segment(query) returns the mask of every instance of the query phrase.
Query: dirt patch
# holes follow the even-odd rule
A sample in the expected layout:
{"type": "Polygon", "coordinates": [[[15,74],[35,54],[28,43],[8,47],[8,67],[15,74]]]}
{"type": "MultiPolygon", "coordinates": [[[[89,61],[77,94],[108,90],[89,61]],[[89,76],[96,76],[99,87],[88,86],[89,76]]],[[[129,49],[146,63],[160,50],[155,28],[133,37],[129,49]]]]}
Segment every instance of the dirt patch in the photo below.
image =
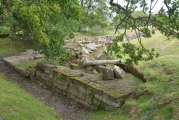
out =
{"type": "Polygon", "coordinates": [[[87,119],[82,117],[81,118],[80,113],[87,112],[90,110],[88,109],[83,107],[83,106],[76,103],[71,100],[70,100],[66,98],[62,95],[55,93],[43,88],[37,84],[33,82],[29,79],[25,78],[20,74],[11,68],[4,62],[3,63],[2,58],[0,58],[0,72],[2,72],[6,77],[15,82],[23,89],[27,91],[27,92],[31,94],[38,99],[44,102],[45,104],[49,106],[56,112],[60,115],[61,115],[63,120],[85,120],[87,119]]]}

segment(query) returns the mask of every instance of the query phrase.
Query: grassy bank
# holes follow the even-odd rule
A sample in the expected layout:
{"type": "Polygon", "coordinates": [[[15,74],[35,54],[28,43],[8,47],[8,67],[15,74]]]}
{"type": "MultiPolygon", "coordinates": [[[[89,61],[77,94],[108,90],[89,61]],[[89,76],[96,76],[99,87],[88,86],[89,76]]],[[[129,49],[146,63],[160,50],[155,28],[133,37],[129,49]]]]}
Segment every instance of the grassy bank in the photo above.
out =
{"type": "MultiPolygon", "coordinates": [[[[136,66],[139,70],[143,72],[148,81],[142,85],[142,88],[147,90],[148,92],[147,94],[136,99],[129,99],[126,101],[124,106],[120,109],[116,111],[111,112],[109,111],[103,111],[93,112],[86,114],[87,117],[91,117],[94,120],[178,120],[179,118],[179,86],[178,88],[179,82],[179,40],[173,38],[169,39],[167,38],[163,35],[158,32],[153,37],[148,39],[146,38],[142,38],[143,43],[146,48],[155,48],[156,52],[160,53],[160,57],[151,61],[146,61],[142,62],[137,66],[136,66]]],[[[137,45],[139,45],[138,44],[137,40],[131,41],[137,45]]]]}
{"type": "Polygon", "coordinates": [[[58,115],[50,108],[46,106],[46,105],[29,94],[25,91],[21,89],[18,85],[10,81],[6,78],[4,77],[2,73],[0,73],[0,113],[3,117],[6,120],[58,120],[60,119],[58,115]]]}
{"type": "MultiPolygon", "coordinates": [[[[2,73],[0,73],[0,115],[2,115],[5,120],[58,120],[60,119],[58,115],[49,107],[47,106],[42,102],[38,100],[28,93],[20,88],[17,84],[10,81],[6,78],[4,77],[2,73]]],[[[22,41],[14,41],[8,38],[1,38],[0,41],[0,56],[3,56],[8,54],[15,53],[22,51],[25,51],[25,49],[29,49],[30,47],[31,46],[27,43],[22,41]]]]}

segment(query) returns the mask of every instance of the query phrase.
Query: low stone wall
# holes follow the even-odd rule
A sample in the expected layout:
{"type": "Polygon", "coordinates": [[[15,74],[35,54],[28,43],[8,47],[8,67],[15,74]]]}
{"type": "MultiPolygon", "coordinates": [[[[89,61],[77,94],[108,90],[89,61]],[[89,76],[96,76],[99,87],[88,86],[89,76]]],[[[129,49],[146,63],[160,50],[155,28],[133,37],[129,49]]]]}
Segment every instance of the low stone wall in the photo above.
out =
{"type": "MultiPolygon", "coordinates": [[[[143,94],[143,90],[137,89],[138,85],[139,85],[138,81],[134,81],[136,80],[136,76],[140,78],[143,78],[143,74],[139,72],[133,67],[124,64],[118,65],[126,71],[131,73],[133,74],[130,74],[126,73],[124,77],[121,78],[123,79],[117,79],[119,78],[113,76],[113,79],[107,80],[103,78],[106,74],[98,72],[91,73],[85,72],[88,67],[86,68],[71,69],[70,67],[57,66],[53,65],[48,65],[39,62],[36,67],[31,67],[26,69],[18,66],[20,63],[24,63],[33,62],[37,59],[42,57],[42,55],[37,52],[31,51],[33,50],[29,50],[25,52],[20,54],[20,55],[3,58],[4,61],[6,62],[13,68],[22,74],[27,77],[30,77],[32,81],[33,80],[39,83],[39,82],[44,84],[54,91],[64,95],[69,98],[83,105],[92,109],[97,109],[102,108],[108,110],[113,110],[118,108],[122,106],[127,98],[131,96],[135,98],[135,96],[143,94]]],[[[97,69],[97,67],[94,68],[97,69]]],[[[113,74],[113,69],[112,72],[113,74]]]]}
{"type": "MultiPolygon", "coordinates": [[[[120,35],[106,35],[104,36],[99,36],[94,39],[85,38],[81,38],[70,40],[66,40],[65,43],[72,42],[80,41],[78,42],[83,43],[85,44],[94,42],[97,43],[108,43],[114,41],[112,40],[118,36],[120,35]]],[[[128,40],[132,40],[137,39],[137,38],[142,36],[144,34],[141,32],[137,34],[133,33],[134,34],[126,34],[128,35],[124,36],[124,41],[128,40]]]]}
{"type": "Polygon", "coordinates": [[[38,80],[57,92],[62,94],[69,98],[74,100],[79,103],[82,104],[87,107],[93,109],[97,109],[102,108],[108,110],[113,110],[119,108],[124,102],[124,101],[130,93],[126,95],[121,94],[113,91],[97,83],[91,81],[82,77],[84,75],[82,74],[75,73],[75,70],[69,70],[71,69],[65,67],[59,66],[59,67],[54,69],[54,68],[49,71],[41,71],[34,68],[29,68],[26,74],[27,77],[28,75],[31,79],[36,80],[38,80]],[[70,73],[66,71],[71,71],[71,73],[70,73]]]}

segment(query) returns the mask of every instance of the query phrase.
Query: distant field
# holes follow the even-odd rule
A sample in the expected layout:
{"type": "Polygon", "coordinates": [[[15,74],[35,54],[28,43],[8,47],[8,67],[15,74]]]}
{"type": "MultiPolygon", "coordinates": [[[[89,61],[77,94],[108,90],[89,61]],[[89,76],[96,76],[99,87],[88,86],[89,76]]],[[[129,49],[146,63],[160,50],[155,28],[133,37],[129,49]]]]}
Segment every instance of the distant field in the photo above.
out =
{"type": "MultiPolygon", "coordinates": [[[[115,34],[115,29],[111,29],[109,30],[103,30],[105,31],[99,30],[92,30],[88,31],[84,32],[86,31],[80,32],[75,32],[74,35],[75,35],[74,39],[83,38],[88,38],[93,39],[97,37],[98,36],[113,35],[115,34]]],[[[133,31],[127,30],[127,34],[131,34],[134,33],[133,31]]],[[[119,32],[123,33],[124,31],[124,29],[120,29],[119,32]]],[[[117,32],[116,35],[118,34],[117,32]]]]}

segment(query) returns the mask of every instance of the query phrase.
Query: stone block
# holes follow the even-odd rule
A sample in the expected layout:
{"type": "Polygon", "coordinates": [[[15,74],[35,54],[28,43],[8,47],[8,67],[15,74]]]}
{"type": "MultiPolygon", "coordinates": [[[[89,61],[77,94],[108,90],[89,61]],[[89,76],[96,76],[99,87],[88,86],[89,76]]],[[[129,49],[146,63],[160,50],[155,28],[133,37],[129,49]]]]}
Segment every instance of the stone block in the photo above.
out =
{"type": "Polygon", "coordinates": [[[49,71],[54,68],[56,68],[56,66],[54,65],[48,65],[41,62],[38,62],[36,67],[38,71],[39,70],[45,72],[45,71],[49,71]]]}
{"type": "Polygon", "coordinates": [[[90,43],[86,44],[87,49],[88,49],[92,51],[96,50],[97,49],[97,45],[94,44],[96,43],[90,43]]]}
{"type": "Polygon", "coordinates": [[[36,69],[34,68],[29,68],[28,70],[31,76],[35,76],[36,74],[36,69]]]}
{"type": "Polygon", "coordinates": [[[114,78],[114,74],[113,69],[106,67],[105,66],[102,70],[103,75],[103,79],[106,80],[113,80],[114,78]]]}
{"type": "Polygon", "coordinates": [[[76,91],[73,89],[69,89],[68,91],[69,93],[74,95],[75,96],[80,98],[80,96],[78,95],[83,94],[78,91],[76,91]]]}
{"type": "Polygon", "coordinates": [[[120,78],[121,79],[125,77],[125,73],[124,70],[119,67],[115,65],[114,67],[113,65],[114,74],[116,78],[120,78]]]}
{"type": "Polygon", "coordinates": [[[97,74],[98,73],[95,68],[91,66],[87,66],[86,69],[86,73],[93,74],[97,74]]]}
{"type": "Polygon", "coordinates": [[[70,63],[70,68],[73,69],[80,69],[81,68],[78,64],[72,63],[70,63]]]}
{"type": "Polygon", "coordinates": [[[44,57],[44,55],[42,54],[36,54],[35,56],[34,54],[34,59],[39,59],[44,57]]]}
{"type": "Polygon", "coordinates": [[[86,48],[82,47],[81,50],[82,55],[83,54],[87,54],[88,56],[89,52],[86,48]]]}
{"type": "Polygon", "coordinates": [[[28,49],[30,50],[26,50],[27,54],[30,54],[28,55],[33,54],[34,50],[33,52],[33,49],[28,49]]]}
{"type": "Polygon", "coordinates": [[[80,92],[78,92],[77,97],[84,101],[85,101],[86,95],[80,92]]]}
{"type": "Polygon", "coordinates": [[[40,71],[36,71],[36,76],[39,76],[37,77],[41,76],[41,72],[40,71]]]}
{"type": "Polygon", "coordinates": [[[74,84],[70,86],[70,90],[71,89],[75,91],[79,92],[79,86],[74,84]]]}
{"type": "Polygon", "coordinates": [[[94,97],[99,100],[102,100],[103,98],[103,97],[97,94],[94,94],[94,97]]]}
{"type": "Polygon", "coordinates": [[[106,55],[103,53],[99,53],[96,57],[97,60],[106,60],[106,55]]]}
{"type": "Polygon", "coordinates": [[[102,69],[105,67],[102,65],[98,65],[96,66],[95,67],[97,72],[102,73],[102,69]]]}
{"type": "Polygon", "coordinates": [[[82,93],[86,94],[86,88],[83,86],[79,86],[79,92],[82,93]]]}
{"type": "Polygon", "coordinates": [[[46,79],[46,75],[42,73],[41,74],[40,78],[41,77],[44,81],[46,79]]]}

